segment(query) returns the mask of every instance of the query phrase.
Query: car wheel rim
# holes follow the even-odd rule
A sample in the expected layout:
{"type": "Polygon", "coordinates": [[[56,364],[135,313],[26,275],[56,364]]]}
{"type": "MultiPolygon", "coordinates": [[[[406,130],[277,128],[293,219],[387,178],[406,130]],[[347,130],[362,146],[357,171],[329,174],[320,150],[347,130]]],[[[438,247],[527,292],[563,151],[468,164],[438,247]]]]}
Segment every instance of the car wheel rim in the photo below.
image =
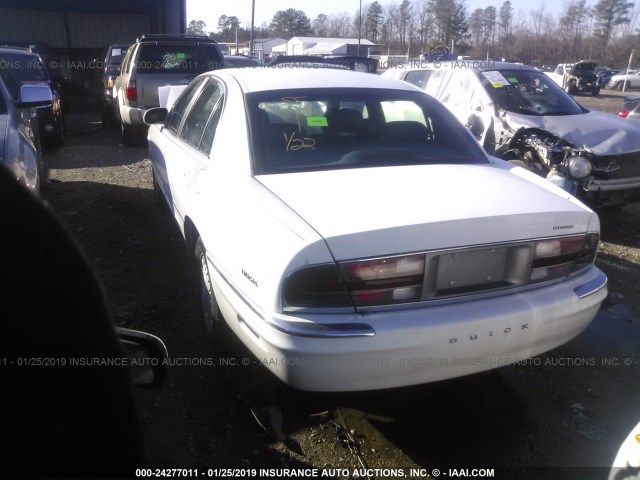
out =
{"type": "Polygon", "coordinates": [[[203,253],[200,258],[201,264],[200,287],[201,304],[205,323],[207,330],[211,333],[213,332],[217,309],[211,284],[211,282],[205,254],[203,253]]]}

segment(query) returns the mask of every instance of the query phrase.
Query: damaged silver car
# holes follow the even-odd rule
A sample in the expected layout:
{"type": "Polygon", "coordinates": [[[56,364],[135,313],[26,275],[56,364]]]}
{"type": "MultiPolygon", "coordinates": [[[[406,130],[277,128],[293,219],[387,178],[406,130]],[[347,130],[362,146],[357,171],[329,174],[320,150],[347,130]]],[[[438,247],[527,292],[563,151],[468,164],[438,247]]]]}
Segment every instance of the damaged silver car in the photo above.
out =
{"type": "Polygon", "coordinates": [[[517,64],[488,61],[455,60],[455,61],[423,63],[414,67],[386,71],[385,75],[405,80],[416,85],[443,103],[461,122],[467,126],[489,154],[512,162],[535,172],[594,206],[618,205],[640,200],[640,127],[622,120],[611,114],[586,110],[550,78],[541,71],[517,64]]]}

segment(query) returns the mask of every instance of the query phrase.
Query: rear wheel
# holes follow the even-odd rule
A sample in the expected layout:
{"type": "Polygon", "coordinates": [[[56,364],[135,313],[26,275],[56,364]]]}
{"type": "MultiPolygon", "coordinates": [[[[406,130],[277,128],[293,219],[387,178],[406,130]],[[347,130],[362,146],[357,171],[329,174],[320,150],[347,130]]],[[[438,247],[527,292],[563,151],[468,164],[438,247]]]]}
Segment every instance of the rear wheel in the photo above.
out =
{"type": "Polygon", "coordinates": [[[624,82],[618,82],[615,88],[619,91],[623,91],[624,86],[624,82]]]}
{"type": "Polygon", "coordinates": [[[199,269],[199,288],[201,307],[205,326],[209,335],[215,337],[220,326],[221,314],[213,291],[211,278],[208,263],[206,259],[206,250],[202,239],[198,238],[195,249],[195,254],[197,265],[199,269]]]}
{"type": "Polygon", "coordinates": [[[600,89],[599,87],[592,89],[592,96],[597,97],[600,93],[600,89]]]}

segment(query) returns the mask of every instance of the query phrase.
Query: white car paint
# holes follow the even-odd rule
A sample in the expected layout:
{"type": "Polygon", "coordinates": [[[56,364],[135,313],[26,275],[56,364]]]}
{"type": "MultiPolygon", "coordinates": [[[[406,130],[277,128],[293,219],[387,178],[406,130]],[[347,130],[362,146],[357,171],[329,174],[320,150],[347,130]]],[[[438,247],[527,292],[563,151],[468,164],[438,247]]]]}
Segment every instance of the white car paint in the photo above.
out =
{"type": "MultiPolygon", "coordinates": [[[[205,73],[225,85],[224,106],[210,153],[206,155],[185,144],[163,125],[150,126],[149,139],[154,174],[162,194],[172,210],[190,249],[194,247],[194,227],[205,245],[207,264],[217,301],[228,326],[276,376],[296,388],[315,391],[349,391],[386,388],[430,382],[494,368],[541,353],[573,339],[590,323],[607,293],[605,276],[592,264],[574,275],[547,283],[454,298],[362,308],[291,307],[283,302],[283,283],[287,277],[304,267],[417,252],[464,252],[543,238],[599,232],[598,216],[570,195],[524,170],[487,157],[478,147],[478,165],[411,165],[254,175],[245,94],[304,88],[388,89],[415,93],[417,89],[405,83],[372,75],[340,71],[236,69],[205,73]]],[[[462,127],[451,135],[469,136],[462,127]]]]}

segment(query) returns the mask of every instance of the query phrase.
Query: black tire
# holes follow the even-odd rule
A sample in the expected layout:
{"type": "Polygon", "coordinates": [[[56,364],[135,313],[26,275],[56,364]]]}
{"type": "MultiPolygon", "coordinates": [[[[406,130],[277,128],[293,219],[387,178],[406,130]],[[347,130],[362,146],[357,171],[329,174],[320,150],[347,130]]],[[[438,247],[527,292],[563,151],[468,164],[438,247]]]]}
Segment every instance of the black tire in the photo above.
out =
{"type": "Polygon", "coordinates": [[[595,97],[599,96],[600,92],[600,88],[599,87],[592,89],[592,96],[595,97]]]}
{"type": "Polygon", "coordinates": [[[49,144],[55,147],[59,147],[63,145],[65,136],[65,131],[64,118],[62,114],[59,119],[58,130],[59,130],[56,135],[52,137],[49,144]]]}
{"type": "Polygon", "coordinates": [[[198,285],[200,297],[201,308],[205,327],[209,335],[213,338],[217,337],[220,329],[222,316],[212,288],[212,284],[208,265],[206,259],[206,249],[200,236],[196,243],[194,252],[198,269],[198,285]]]}
{"type": "Polygon", "coordinates": [[[138,146],[140,137],[140,132],[138,126],[132,125],[128,125],[121,121],[121,125],[122,141],[124,146],[127,147],[138,146]]]}
{"type": "Polygon", "coordinates": [[[618,82],[615,87],[618,91],[623,91],[624,86],[624,82],[618,82]]]}

